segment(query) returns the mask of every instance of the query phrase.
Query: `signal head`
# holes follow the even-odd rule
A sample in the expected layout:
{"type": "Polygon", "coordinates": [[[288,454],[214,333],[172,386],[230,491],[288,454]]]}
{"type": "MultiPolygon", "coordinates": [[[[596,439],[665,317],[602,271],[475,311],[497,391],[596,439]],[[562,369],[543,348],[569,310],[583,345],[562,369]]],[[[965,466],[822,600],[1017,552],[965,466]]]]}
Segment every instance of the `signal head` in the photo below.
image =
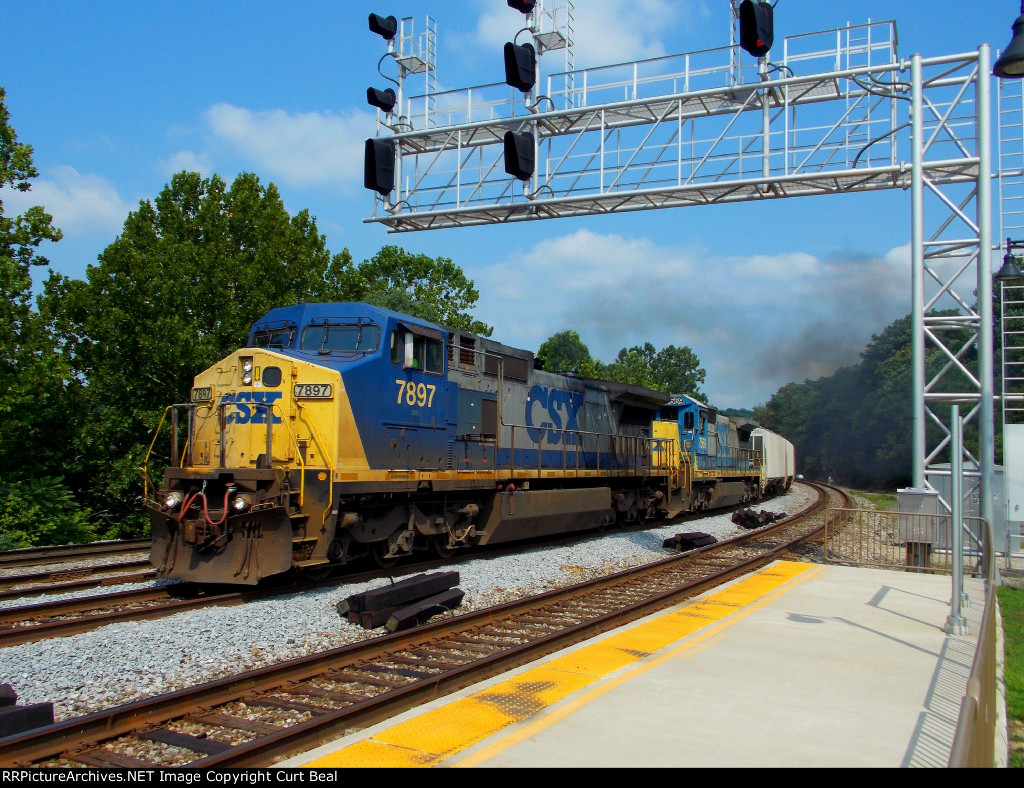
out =
{"type": "Polygon", "coordinates": [[[536,5],[536,0],[507,0],[507,4],[509,7],[519,11],[525,15],[531,13],[534,9],[536,5]]]}
{"type": "Polygon", "coordinates": [[[774,35],[773,10],[772,5],[762,0],[743,0],[739,7],[739,42],[742,49],[756,57],[764,57],[772,47],[774,35]]]}
{"type": "Polygon", "coordinates": [[[392,41],[397,33],[398,23],[397,19],[393,16],[383,17],[379,15],[370,13],[369,16],[369,27],[370,31],[379,35],[386,40],[392,41]]]}
{"type": "Polygon", "coordinates": [[[389,139],[376,139],[372,138],[365,141],[364,162],[364,187],[377,192],[383,196],[388,195],[394,188],[394,178],[396,153],[394,141],[389,139]]]}
{"type": "Polygon", "coordinates": [[[366,92],[368,104],[376,107],[387,113],[391,113],[397,101],[397,97],[395,91],[389,88],[384,90],[371,87],[366,92]]]}
{"type": "Polygon", "coordinates": [[[503,137],[504,149],[504,161],[506,173],[520,180],[526,181],[532,177],[535,167],[534,134],[528,132],[517,133],[509,130],[503,137]]]}
{"type": "Polygon", "coordinates": [[[508,41],[504,46],[505,82],[525,93],[531,92],[536,80],[536,51],[532,44],[517,45],[508,41]]]}

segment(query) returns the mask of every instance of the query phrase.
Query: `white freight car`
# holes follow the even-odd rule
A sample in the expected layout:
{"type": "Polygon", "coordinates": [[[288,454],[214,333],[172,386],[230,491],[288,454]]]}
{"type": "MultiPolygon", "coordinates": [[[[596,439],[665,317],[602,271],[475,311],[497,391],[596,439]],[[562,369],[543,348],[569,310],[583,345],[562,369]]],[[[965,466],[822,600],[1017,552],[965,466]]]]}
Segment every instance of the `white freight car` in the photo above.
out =
{"type": "Polygon", "coordinates": [[[793,444],[781,436],[762,427],[752,430],[751,437],[752,448],[760,453],[763,460],[761,480],[763,495],[777,494],[789,489],[795,477],[795,457],[793,444]]]}

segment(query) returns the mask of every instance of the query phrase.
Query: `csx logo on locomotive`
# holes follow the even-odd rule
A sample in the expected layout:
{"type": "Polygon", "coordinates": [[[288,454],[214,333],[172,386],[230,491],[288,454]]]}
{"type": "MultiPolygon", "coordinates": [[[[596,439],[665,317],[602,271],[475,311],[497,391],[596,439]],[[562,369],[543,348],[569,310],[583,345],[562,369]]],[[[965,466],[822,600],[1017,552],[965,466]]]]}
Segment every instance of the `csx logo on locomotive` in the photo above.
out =
{"type": "MultiPolygon", "coordinates": [[[[221,397],[221,404],[235,404],[235,410],[225,409],[225,424],[266,424],[266,412],[273,410],[273,404],[282,397],[282,392],[276,391],[242,391],[237,393],[228,393],[221,397]],[[260,403],[271,407],[259,407],[260,403]]],[[[282,423],[281,415],[273,414],[273,424],[282,423]]]]}
{"type": "Polygon", "coordinates": [[[564,438],[566,445],[575,445],[578,437],[574,434],[566,434],[579,429],[578,420],[578,413],[583,401],[583,395],[563,390],[535,385],[528,395],[525,410],[525,417],[528,434],[533,442],[539,442],[541,429],[546,430],[547,444],[560,444],[564,438]],[[546,415],[549,420],[535,422],[535,411],[542,420],[546,415]]]}

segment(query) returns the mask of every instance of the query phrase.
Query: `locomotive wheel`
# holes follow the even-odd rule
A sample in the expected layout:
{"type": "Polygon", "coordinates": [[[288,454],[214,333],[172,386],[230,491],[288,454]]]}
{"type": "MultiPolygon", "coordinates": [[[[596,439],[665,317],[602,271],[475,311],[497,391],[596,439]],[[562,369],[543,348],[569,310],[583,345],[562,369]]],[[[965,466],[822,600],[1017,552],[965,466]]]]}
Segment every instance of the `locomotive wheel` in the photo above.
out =
{"type": "Polygon", "coordinates": [[[375,542],[371,544],[369,552],[372,561],[378,568],[387,569],[394,567],[398,561],[398,556],[386,557],[387,547],[386,542],[375,542]]]}
{"type": "Polygon", "coordinates": [[[440,559],[448,559],[452,557],[456,551],[456,548],[448,546],[448,536],[445,534],[436,534],[431,536],[429,544],[431,552],[440,559]]]}

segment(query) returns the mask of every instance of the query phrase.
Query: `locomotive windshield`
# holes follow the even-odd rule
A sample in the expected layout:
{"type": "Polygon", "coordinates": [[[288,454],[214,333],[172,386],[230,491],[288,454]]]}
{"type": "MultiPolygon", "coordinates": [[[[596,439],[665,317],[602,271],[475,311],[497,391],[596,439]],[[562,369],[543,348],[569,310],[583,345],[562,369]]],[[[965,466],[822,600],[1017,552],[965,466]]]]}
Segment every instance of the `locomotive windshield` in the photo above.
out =
{"type": "Polygon", "coordinates": [[[302,334],[300,349],[322,353],[341,352],[374,352],[379,345],[380,329],[376,324],[367,323],[347,324],[330,324],[326,322],[319,324],[314,324],[306,327],[302,334]]]}
{"type": "Polygon", "coordinates": [[[250,346],[262,348],[278,348],[285,349],[293,346],[296,334],[296,330],[294,326],[283,328],[278,328],[259,331],[254,333],[250,346]]]}

